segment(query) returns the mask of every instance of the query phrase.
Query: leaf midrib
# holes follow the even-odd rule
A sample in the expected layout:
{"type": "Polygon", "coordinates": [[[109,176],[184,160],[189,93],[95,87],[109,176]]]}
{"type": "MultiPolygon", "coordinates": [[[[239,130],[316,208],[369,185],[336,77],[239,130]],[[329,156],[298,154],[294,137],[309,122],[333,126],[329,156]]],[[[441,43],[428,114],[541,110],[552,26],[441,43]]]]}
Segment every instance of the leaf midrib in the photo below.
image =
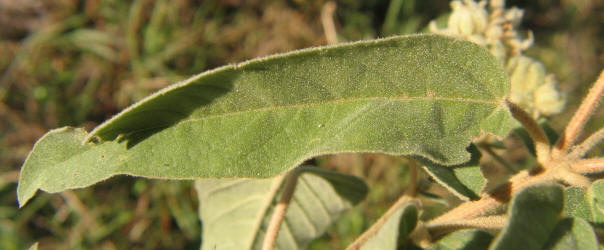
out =
{"type": "MultiPolygon", "coordinates": [[[[278,105],[267,107],[263,107],[254,109],[221,113],[223,114],[215,114],[197,118],[186,118],[176,123],[169,126],[155,126],[142,129],[136,130],[121,134],[126,135],[130,135],[150,130],[176,126],[184,123],[208,120],[225,117],[245,114],[257,112],[273,111],[278,110],[295,108],[312,107],[334,104],[345,103],[350,103],[364,101],[388,101],[395,102],[418,101],[440,101],[463,102],[467,103],[490,104],[495,106],[499,106],[502,103],[501,100],[489,100],[466,98],[442,97],[430,97],[422,96],[420,97],[376,97],[354,98],[338,99],[324,102],[310,103],[304,103],[288,105],[278,105]]],[[[90,134],[89,138],[96,135],[97,134],[90,134]]]]}

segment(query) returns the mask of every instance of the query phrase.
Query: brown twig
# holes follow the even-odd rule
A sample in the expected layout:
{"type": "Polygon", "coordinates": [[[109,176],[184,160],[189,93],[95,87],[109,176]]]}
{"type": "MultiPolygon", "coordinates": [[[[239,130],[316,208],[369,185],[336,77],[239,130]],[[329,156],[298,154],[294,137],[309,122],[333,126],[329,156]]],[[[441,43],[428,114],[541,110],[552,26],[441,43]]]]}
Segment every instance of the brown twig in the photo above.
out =
{"type": "Polygon", "coordinates": [[[565,153],[574,142],[593,112],[598,106],[600,98],[604,92],[604,71],[602,71],[599,77],[594,84],[594,86],[590,89],[586,98],[585,98],[567,126],[563,134],[560,139],[556,144],[553,153],[555,157],[565,153]]]}
{"type": "Polygon", "coordinates": [[[574,161],[571,165],[571,170],[578,173],[587,174],[592,174],[604,172],[604,157],[599,157],[601,158],[586,159],[574,161]]]}
{"type": "Polygon", "coordinates": [[[443,224],[462,219],[470,219],[487,214],[497,209],[510,200],[512,196],[520,190],[531,185],[553,181],[557,176],[553,175],[553,171],[532,175],[527,170],[520,172],[512,177],[507,183],[502,185],[498,188],[491,192],[482,196],[480,200],[464,203],[429,222],[428,225],[433,225],[443,224]]]}
{"type": "Polygon", "coordinates": [[[463,219],[451,221],[447,223],[443,224],[435,224],[433,223],[428,226],[428,230],[433,237],[438,238],[441,236],[460,229],[471,228],[476,228],[488,231],[497,231],[504,227],[506,222],[506,216],[502,215],[495,215],[489,216],[479,217],[467,220],[463,219]]]}
{"type": "Polygon", "coordinates": [[[510,102],[506,100],[506,103],[513,117],[520,122],[521,122],[524,127],[534,142],[535,146],[535,151],[537,156],[537,160],[542,166],[546,165],[545,163],[549,160],[550,156],[550,146],[549,141],[543,130],[532,117],[521,108],[515,104],[510,102]]]}
{"type": "Polygon", "coordinates": [[[570,159],[577,159],[583,157],[592,149],[598,144],[604,140],[604,128],[600,128],[599,130],[594,133],[585,140],[579,145],[573,148],[569,156],[570,159]]]}
{"type": "Polygon", "coordinates": [[[333,16],[336,9],[336,3],[332,1],[328,1],[330,2],[325,3],[321,11],[321,22],[323,27],[327,42],[329,45],[336,44],[338,43],[337,39],[337,35],[335,25],[333,20],[333,16]]]}
{"type": "Polygon", "coordinates": [[[295,169],[288,174],[288,176],[285,181],[285,186],[280,199],[278,203],[275,207],[270,221],[267,230],[264,240],[262,250],[273,250],[275,246],[279,229],[285,215],[290,202],[293,196],[297,182],[298,176],[298,171],[295,169]]]}

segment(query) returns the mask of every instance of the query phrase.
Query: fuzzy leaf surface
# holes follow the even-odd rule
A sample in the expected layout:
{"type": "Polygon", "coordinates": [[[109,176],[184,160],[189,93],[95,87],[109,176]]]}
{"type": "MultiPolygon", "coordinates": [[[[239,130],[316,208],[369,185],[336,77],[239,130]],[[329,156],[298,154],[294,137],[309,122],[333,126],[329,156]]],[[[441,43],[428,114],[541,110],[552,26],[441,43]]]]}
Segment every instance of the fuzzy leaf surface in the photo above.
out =
{"type": "MultiPolygon", "coordinates": [[[[200,217],[202,221],[202,249],[261,249],[266,229],[279,196],[285,178],[278,176],[273,178],[263,179],[201,179],[196,181],[196,188],[198,192],[200,204],[200,217]]],[[[338,217],[340,213],[363,200],[369,190],[364,181],[356,177],[315,168],[300,167],[301,173],[292,199],[278,233],[276,244],[276,249],[304,249],[314,239],[322,235],[330,224],[338,217]]]]}
{"type": "Polygon", "coordinates": [[[563,209],[563,201],[564,195],[561,187],[553,184],[541,184],[527,187],[516,194],[513,198],[508,212],[509,218],[507,224],[499,235],[495,238],[495,242],[491,245],[490,249],[496,250],[511,249],[542,249],[546,244],[561,218],[561,214],[563,209]]]}
{"type": "Polygon", "coordinates": [[[604,229],[604,180],[596,180],[585,192],[582,188],[576,187],[570,187],[565,190],[565,216],[579,217],[586,220],[594,226],[600,229],[604,229]]]}
{"type": "Polygon", "coordinates": [[[468,230],[462,230],[454,232],[440,240],[434,245],[429,248],[429,250],[483,250],[489,245],[493,238],[493,236],[485,231],[474,229],[470,229],[468,230]]]}
{"type": "Polygon", "coordinates": [[[573,218],[565,218],[560,221],[551,235],[546,246],[542,249],[563,250],[598,250],[598,242],[595,234],[590,224],[581,218],[575,217],[573,218]]]}
{"type": "Polygon", "coordinates": [[[473,144],[467,149],[472,155],[471,160],[466,163],[454,166],[447,167],[432,163],[428,161],[423,161],[424,164],[423,169],[439,183],[446,188],[452,193],[463,200],[474,200],[479,198],[482,188],[486,185],[486,180],[482,174],[479,163],[481,156],[480,152],[473,144]]]}
{"type": "Polygon", "coordinates": [[[589,204],[585,195],[584,189],[577,187],[569,187],[564,190],[564,202],[565,206],[564,211],[564,215],[570,217],[580,217],[586,220],[591,221],[593,220],[592,212],[591,212],[589,204]]]}
{"type": "Polygon", "coordinates": [[[588,190],[586,197],[591,209],[592,216],[592,220],[591,222],[595,224],[595,226],[601,229],[604,229],[604,180],[599,180],[594,182],[588,190]]]}
{"type": "Polygon", "coordinates": [[[229,65],[205,72],[162,90],[129,107],[88,134],[65,128],[71,133],[53,131],[39,140],[24,164],[20,175],[18,197],[22,205],[39,189],[56,192],[71,188],[88,186],[117,174],[123,174],[153,178],[190,179],[209,177],[271,177],[290,169],[315,156],[345,152],[373,152],[394,155],[415,155],[442,165],[460,164],[469,160],[471,156],[465,149],[473,138],[484,132],[505,136],[512,127],[511,116],[502,101],[509,92],[508,79],[500,63],[484,49],[470,42],[434,35],[412,35],[301,50],[229,65]]]}

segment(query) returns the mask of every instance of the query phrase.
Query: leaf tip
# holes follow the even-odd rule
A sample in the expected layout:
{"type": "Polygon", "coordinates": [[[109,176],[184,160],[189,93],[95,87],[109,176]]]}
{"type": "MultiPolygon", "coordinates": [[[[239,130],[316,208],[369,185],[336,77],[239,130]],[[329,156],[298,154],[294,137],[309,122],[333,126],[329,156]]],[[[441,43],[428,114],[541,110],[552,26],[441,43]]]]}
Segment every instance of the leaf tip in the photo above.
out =
{"type": "Polygon", "coordinates": [[[37,187],[36,187],[32,189],[31,188],[27,189],[24,190],[23,185],[22,186],[20,181],[17,188],[17,195],[18,207],[21,208],[26,205],[29,200],[33,197],[39,188],[37,187]]]}

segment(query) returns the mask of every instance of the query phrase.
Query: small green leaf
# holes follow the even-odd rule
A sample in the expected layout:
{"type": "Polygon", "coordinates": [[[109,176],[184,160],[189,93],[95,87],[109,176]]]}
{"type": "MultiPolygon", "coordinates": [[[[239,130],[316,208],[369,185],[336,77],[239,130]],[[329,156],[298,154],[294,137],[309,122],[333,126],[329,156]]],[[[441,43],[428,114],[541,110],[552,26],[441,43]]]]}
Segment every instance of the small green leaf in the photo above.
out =
{"type": "Polygon", "coordinates": [[[599,180],[594,182],[588,190],[586,198],[588,203],[589,203],[591,212],[593,216],[591,222],[595,224],[595,226],[599,228],[604,229],[604,180],[599,180]]]}
{"type": "Polygon", "coordinates": [[[525,188],[513,197],[508,213],[509,217],[507,224],[500,234],[496,237],[495,242],[491,245],[490,249],[496,250],[513,249],[540,249],[544,247],[559,221],[563,206],[563,192],[561,187],[553,184],[542,184],[525,188]]]}
{"type": "Polygon", "coordinates": [[[473,144],[467,150],[473,154],[469,162],[455,166],[442,166],[426,161],[421,161],[424,165],[423,169],[427,172],[440,184],[447,188],[452,193],[463,200],[474,200],[480,198],[480,193],[486,182],[486,180],[482,174],[479,164],[481,154],[473,144]]]}
{"type": "MultiPolygon", "coordinates": [[[[201,179],[196,181],[200,204],[200,217],[202,221],[202,249],[260,249],[262,245],[265,231],[282,187],[284,177],[278,176],[273,178],[263,179],[201,179]]],[[[341,174],[311,167],[302,167],[296,170],[301,172],[293,197],[279,231],[276,245],[277,249],[296,249],[305,248],[310,241],[323,234],[328,226],[338,217],[340,213],[363,200],[367,193],[368,189],[364,181],[353,176],[341,174]]]]}
{"type": "Polygon", "coordinates": [[[418,211],[415,205],[410,202],[391,215],[385,223],[374,236],[362,245],[360,249],[365,250],[396,250],[399,242],[404,241],[411,232],[412,232],[416,225],[418,220],[418,211]]]}
{"type": "Polygon", "coordinates": [[[573,218],[565,218],[560,221],[551,235],[546,246],[542,249],[563,250],[598,250],[598,242],[595,234],[590,224],[581,218],[575,217],[573,218]]]}
{"type": "Polygon", "coordinates": [[[171,179],[190,179],[210,177],[270,177],[284,172],[315,156],[346,152],[367,152],[419,156],[442,165],[454,165],[469,161],[470,155],[465,149],[473,138],[485,132],[504,137],[512,127],[512,119],[503,101],[509,91],[508,78],[499,62],[484,49],[473,43],[435,35],[413,35],[302,50],[253,60],[208,71],[166,88],[131,106],[93,130],[90,134],[74,129],[55,130],[40,139],[30,154],[22,168],[19,184],[18,198],[22,206],[39,189],[52,192],[91,185],[116,174],[171,179]]]}
{"type": "Polygon", "coordinates": [[[428,249],[430,250],[483,250],[489,245],[493,238],[494,237],[490,234],[481,230],[473,229],[467,230],[461,230],[450,234],[437,242],[437,243],[428,249]]]}
{"type": "Polygon", "coordinates": [[[577,187],[569,187],[564,190],[564,202],[565,206],[564,211],[564,215],[570,217],[580,217],[584,219],[589,221],[594,220],[588,203],[586,200],[585,193],[584,189],[577,187]]]}

